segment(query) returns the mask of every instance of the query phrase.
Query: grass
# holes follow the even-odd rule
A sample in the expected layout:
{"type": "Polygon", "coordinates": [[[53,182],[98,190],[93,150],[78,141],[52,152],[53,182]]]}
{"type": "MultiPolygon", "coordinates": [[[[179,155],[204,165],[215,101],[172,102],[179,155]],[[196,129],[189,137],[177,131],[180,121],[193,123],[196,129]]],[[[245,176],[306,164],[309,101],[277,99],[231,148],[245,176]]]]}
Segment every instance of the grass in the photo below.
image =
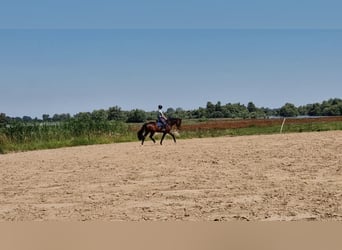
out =
{"type": "MultiPolygon", "coordinates": [[[[201,129],[194,131],[185,131],[181,132],[181,138],[204,138],[208,137],[231,136],[258,135],[267,134],[273,134],[280,133],[280,126],[277,125],[273,126],[257,126],[253,125],[245,128],[225,129],[207,129],[203,130],[201,129]]],[[[282,133],[306,132],[321,131],[338,130],[342,130],[342,122],[314,122],[316,123],[294,124],[285,124],[282,133]]]]}
{"type": "Polygon", "coordinates": [[[57,124],[40,124],[20,123],[12,124],[9,126],[0,128],[0,153],[2,154],[15,151],[24,151],[42,149],[47,149],[82,145],[101,144],[136,140],[136,136],[131,132],[130,125],[122,122],[114,122],[96,123],[92,121],[73,121],[57,124]]]}
{"type": "MultiPolygon", "coordinates": [[[[81,124],[73,122],[72,124],[56,124],[52,126],[39,126],[35,124],[31,125],[17,124],[14,126],[0,129],[0,154],[16,151],[25,151],[43,149],[48,149],[83,145],[102,144],[125,142],[138,141],[136,133],[140,126],[130,124],[109,122],[104,124],[89,124],[83,123],[81,124]]],[[[180,138],[184,139],[193,138],[200,138],[226,136],[233,136],[254,135],[271,134],[280,133],[280,125],[266,126],[262,126],[253,125],[244,128],[224,129],[202,129],[199,125],[199,129],[180,131],[180,138]]],[[[342,121],[333,122],[311,122],[300,124],[284,124],[283,133],[319,131],[338,130],[342,130],[342,121]]],[[[191,121],[191,124],[196,124],[196,121],[191,121]]],[[[202,124],[199,120],[197,124],[202,124]]],[[[155,137],[160,139],[160,135],[155,137]]]]}

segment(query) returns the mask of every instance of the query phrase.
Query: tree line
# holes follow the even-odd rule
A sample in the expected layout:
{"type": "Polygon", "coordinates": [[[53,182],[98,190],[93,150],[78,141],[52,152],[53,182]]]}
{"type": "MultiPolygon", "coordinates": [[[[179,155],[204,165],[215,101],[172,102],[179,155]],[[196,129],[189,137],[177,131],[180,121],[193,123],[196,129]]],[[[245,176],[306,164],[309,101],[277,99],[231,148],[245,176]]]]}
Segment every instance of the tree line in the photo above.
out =
{"type": "MultiPolygon", "coordinates": [[[[239,103],[231,103],[223,104],[219,101],[215,103],[208,101],[205,107],[199,107],[198,109],[190,110],[185,110],[181,108],[167,108],[166,115],[170,117],[178,117],[184,119],[200,119],[223,118],[233,118],[250,119],[276,117],[318,116],[342,116],[342,99],[336,98],[331,98],[320,103],[316,103],[299,106],[298,107],[291,103],[285,103],[282,107],[273,109],[262,107],[258,107],[252,102],[250,102],[246,105],[239,103]]],[[[118,106],[114,106],[106,109],[95,110],[91,112],[81,112],[74,115],[66,114],[55,114],[51,116],[48,114],[43,114],[41,118],[33,118],[29,116],[17,117],[9,117],[4,113],[0,113],[0,124],[9,124],[17,122],[52,122],[75,121],[92,121],[96,122],[105,121],[118,121],[130,123],[139,123],[148,120],[155,120],[157,116],[157,111],[150,111],[148,112],[141,109],[136,109],[128,111],[123,110],[118,106]]]]}

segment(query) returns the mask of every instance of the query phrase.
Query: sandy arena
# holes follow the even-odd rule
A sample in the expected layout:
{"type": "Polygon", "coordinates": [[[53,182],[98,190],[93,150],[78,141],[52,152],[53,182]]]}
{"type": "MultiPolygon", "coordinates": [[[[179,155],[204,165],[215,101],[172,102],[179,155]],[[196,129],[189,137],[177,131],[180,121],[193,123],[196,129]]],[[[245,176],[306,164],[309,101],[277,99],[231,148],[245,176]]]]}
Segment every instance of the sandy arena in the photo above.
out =
{"type": "Polygon", "coordinates": [[[153,144],[148,138],[142,147],[139,142],[88,146],[7,154],[0,156],[0,221],[142,221],[146,220],[159,221],[232,221],[236,220],[255,221],[288,221],[293,220],[342,221],[342,131],[322,132],[196,139],[183,140],[179,138],[176,144],[167,136],[163,146],[153,144]]]}

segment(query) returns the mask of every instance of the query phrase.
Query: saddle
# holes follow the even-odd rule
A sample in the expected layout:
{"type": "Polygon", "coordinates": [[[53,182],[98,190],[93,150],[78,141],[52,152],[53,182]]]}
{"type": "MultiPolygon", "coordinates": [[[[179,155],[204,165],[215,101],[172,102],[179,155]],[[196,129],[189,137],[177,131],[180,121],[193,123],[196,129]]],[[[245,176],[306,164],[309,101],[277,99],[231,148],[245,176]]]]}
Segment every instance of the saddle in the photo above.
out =
{"type": "Polygon", "coordinates": [[[161,129],[165,128],[166,127],[162,122],[158,121],[156,121],[157,126],[161,129]]]}
{"type": "Polygon", "coordinates": [[[165,120],[164,124],[161,119],[157,119],[159,120],[156,120],[156,124],[159,129],[163,130],[167,128],[168,126],[168,125],[165,120]]]}

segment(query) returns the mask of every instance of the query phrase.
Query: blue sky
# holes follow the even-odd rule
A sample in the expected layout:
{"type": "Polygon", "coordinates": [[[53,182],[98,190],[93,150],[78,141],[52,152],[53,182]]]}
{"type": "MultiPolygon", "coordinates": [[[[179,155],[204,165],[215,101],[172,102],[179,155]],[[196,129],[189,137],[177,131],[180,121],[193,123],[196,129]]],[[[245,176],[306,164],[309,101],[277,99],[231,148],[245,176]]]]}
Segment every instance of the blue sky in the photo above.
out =
{"type": "Polygon", "coordinates": [[[342,18],[339,12],[342,6],[338,1],[222,1],[218,0],[206,1],[155,1],[151,0],[141,1],[37,1],[12,1],[2,1],[0,11],[0,111],[12,116],[30,115],[39,118],[43,114],[72,113],[102,109],[117,105],[126,110],[134,109],[155,110],[158,104],[168,107],[190,109],[204,107],[207,101],[224,103],[233,102],[247,103],[252,100],[257,106],[276,108],[288,102],[302,105],[342,96],[342,18]]]}

